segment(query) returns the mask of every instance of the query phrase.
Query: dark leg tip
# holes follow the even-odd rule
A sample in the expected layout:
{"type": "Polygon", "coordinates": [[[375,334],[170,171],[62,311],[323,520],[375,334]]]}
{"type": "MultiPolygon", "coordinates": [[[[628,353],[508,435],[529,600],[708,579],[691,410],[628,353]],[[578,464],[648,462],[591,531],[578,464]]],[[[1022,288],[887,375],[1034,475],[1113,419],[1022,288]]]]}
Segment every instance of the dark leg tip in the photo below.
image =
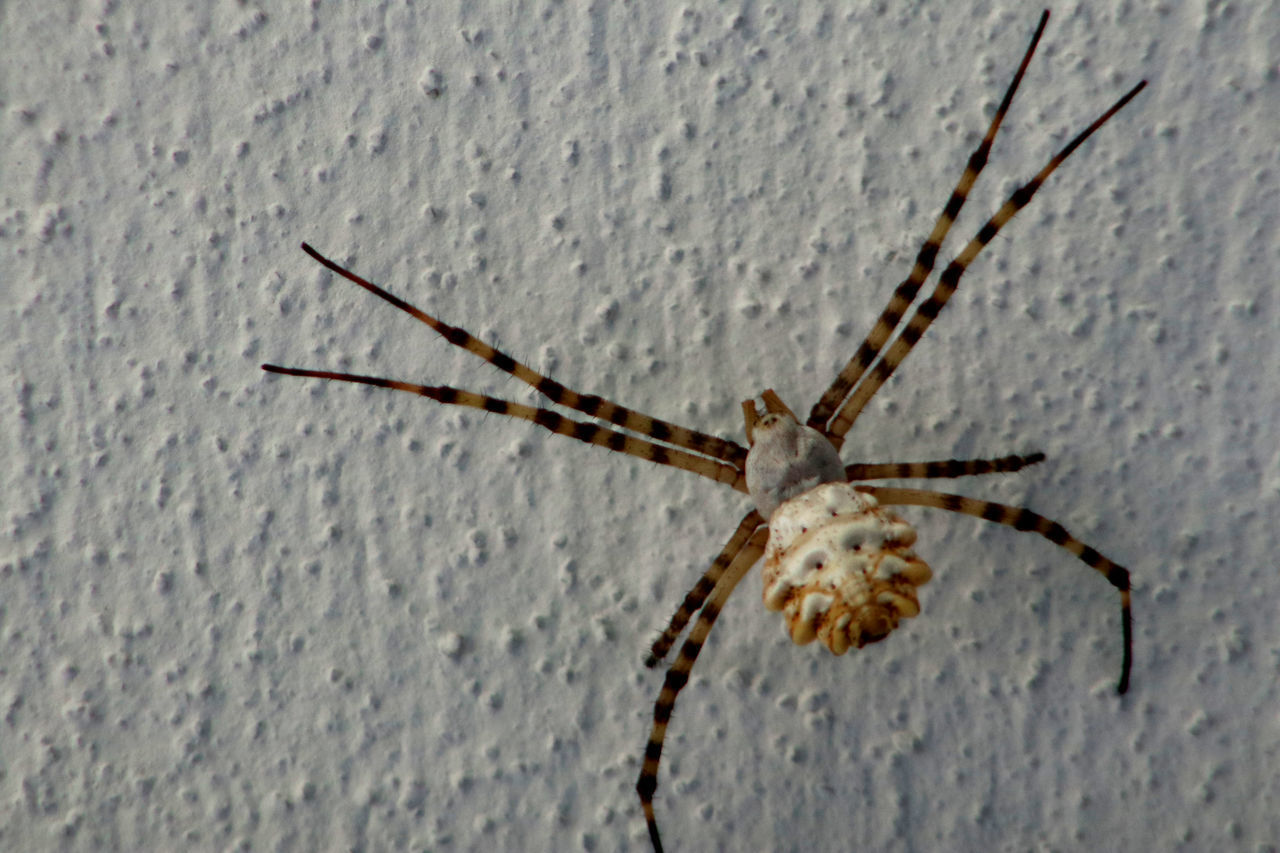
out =
{"type": "Polygon", "coordinates": [[[651,841],[654,853],[663,853],[663,847],[656,824],[650,823],[648,827],[651,841]]]}

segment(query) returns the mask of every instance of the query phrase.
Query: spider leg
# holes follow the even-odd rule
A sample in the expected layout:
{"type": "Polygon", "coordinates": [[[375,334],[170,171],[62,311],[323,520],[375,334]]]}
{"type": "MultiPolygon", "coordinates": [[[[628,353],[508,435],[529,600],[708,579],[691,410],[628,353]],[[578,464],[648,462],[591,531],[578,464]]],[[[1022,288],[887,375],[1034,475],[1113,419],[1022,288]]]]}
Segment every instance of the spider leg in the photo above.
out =
{"type": "Polygon", "coordinates": [[[1037,452],[1027,455],[1011,455],[994,459],[945,460],[901,463],[855,463],[844,467],[848,482],[858,482],[866,480],[901,478],[952,478],[993,473],[1010,473],[1043,461],[1045,457],[1044,453],[1037,452]]]}
{"type": "Polygon", "coordinates": [[[1049,13],[1045,11],[1020,64],[981,142],[971,155],[963,173],[935,224],[933,230],[919,251],[910,275],[898,285],[888,305],[877,320],[871,332],[831,385],[812,409],[807,422],[809,426],[821,430],[847,394],[871,364],[916,297],[920,288],[933,269],[941,245],[964,204],[980,173],[986,165],[991,147],[1047,24],[1049,13]]]}
{"type": "Polygon", "coordinates": [[[699,653],[725,602],[741,579],[761,556],[768,536],[768,528],[760,528],[753,533],[745,545],[731,562],[703,606],[696,622],[673,664],[667,671],[662,689],[655,704],[653,725],[645,750],[637,787],[655,853],[661,853],[662,848],[653,806],[653,796],[657,787],[657,773],[666,732],[678,694],[686,684],[699,653]]]}
{"type": "Polygon", "coordinates": [[[750,535],[764,523],[759,513],[753,510],[743,518],[735,531],[709,568],[688,593],[672,617],[667,627],[654,642],[644,662],[646,667],[653,668],[666,656],[694,614],[701,608],[725,570],[745,546],[750,535]]]}
{"type": "Polygon", "coordinates": [[[358,383],[416,394],[444,404],[468,407],[529,421],[552,432],[661,465],[680,468],[728,485],[739,491],[746,492],[745,477],[739,469],[727,464],[627,435],[596,424],[577,421],[549,409],[531,407],[482,394],[445,386],[425,386],[388,379],[354,374],[283,367],[265,364],[261,367],[268,372],[286,375],[358,383]]]}
{"type": "Polygon", "coordinates": [[[901,363],[954,293],[964,272],[983,249],[1015,215],[1027,205],[1044,181],[1088,138],[1120,110],[1146,86],[1143,80],[1067,144],[1030,180],[1017,189],[943,272],[935,289],[917,308],[905,327],[882,358],[857,386],[826,429],[827,434],[837,446],[866,404],[901,363]]]}
{"type": "Polygon", "coordinates": [[[1110,560],[1091,547],[1070,535],[1062,525],[1027,509],[946,493],[912,489],[857,486],[858,490],[873,495],[882,505],[913,505],[938,508],[977,517],[1023,531],[1034,532],[1065,549],[1104,576],[1120,592],[1123,645],[1122,671],[1117,690],[1122,694],[1128,690],[1132,658],[1132,629],[1130,579],[1128,570],[1110,560]]]}
{"type": "Polygon", "coordinates": [[[734,442],[667,422],[624,407],[596,395],[579,393],[536,371],[472,335],[464,329],[443,322],[325,257],[308,244],[303,242],[302,249],[320,264],[424,323],[450,343],[470,352],[532,387],[552,402],[609,422],[624,429],[701,454],[723,460],[740,467],[745,460],[746,449],[734,442]]]}

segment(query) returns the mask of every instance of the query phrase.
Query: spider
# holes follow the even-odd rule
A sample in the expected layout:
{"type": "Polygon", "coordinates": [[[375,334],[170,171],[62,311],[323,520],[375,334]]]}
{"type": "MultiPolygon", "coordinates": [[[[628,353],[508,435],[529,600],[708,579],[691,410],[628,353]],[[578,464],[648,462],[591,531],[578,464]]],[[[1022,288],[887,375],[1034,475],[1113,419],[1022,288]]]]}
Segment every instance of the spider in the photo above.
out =
{"type": "Polygon", "coordinates": [[[943,242],[986,162],[992,145],[1048,22],[1045,10],[1004,97],[904,281],[899,284],[865,341],[813,407],[803,425],[771,388],[742,403],[748,447],[629,409],[601,397],[572,390],[458,328],[443,322],[327,258],[304,242],[301,248],[323,266],[424,323],[451,344],[467,350],[535,389],[549,401],[613,426],[577,420],[547,408],[532,407],[449,386],[427,386],[378,377],[263,364],[270,373],[364,384],[417,394],[444,404],[474,408],[531,422],[551,432],[652,462],[689,471],[749,494],[754,503],[707,570],[687,594],[644,660],[651,669],[665,658],[696,614],[697,620],[665,674],[636,787],[654,850],[663,850],[653,805],[664,738],[677,699],[725,602],[749,569],[764,555],[765,604],[783,612],[792,638],[799,645],[819,638],[835,655],[884,639],[903,620],[920,612],[916,588],[930,580],[930,568],[912,552],[915,530],[885,507],[916,504],[968,515],[1037,534],[1063,548],[1103,576],[1119,592],[1123,648],[1118,693],[1128,690],[1132,658],[1132,628],[1129,571],[1069,534],[1062,525],[1028,509],[937,491],[869,485],[863,482],[895,478],[946,478],[1016,471],[1044,460],[1042,452],[997,458],[898,463],[842,463],[838,452],[858,415],[899,366],[950,299],[969,265],[1069,156],[1145,87],[1146,80],[1137,84],[1070,141],[992,215],[942,273],[931,294],[915,305],[943,242]]]}

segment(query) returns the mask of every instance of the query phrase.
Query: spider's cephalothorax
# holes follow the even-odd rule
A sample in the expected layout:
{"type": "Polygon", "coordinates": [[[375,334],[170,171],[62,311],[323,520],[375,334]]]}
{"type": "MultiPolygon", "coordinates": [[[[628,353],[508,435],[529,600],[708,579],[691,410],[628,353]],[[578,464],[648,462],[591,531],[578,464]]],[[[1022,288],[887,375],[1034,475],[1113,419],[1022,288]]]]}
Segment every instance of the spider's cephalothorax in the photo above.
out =
{"type": "Polygon", "coordinates": [[[761,516],[769,521],[762,574],[765,606],[783,612],[792,641],[802,645],[819,639],[836,655],[884,639],[903,619],[918,615],[920,608],[915,589],[931,579],[931,569],[911,551],[917,535],[909,524],[880,505],[875,498],[845,481],[845,469],[833,444],[819,430],[800,424],[771,389],[762,394],[768,413],[759,417],[753,400],[743,404],[750,449],[745,464],[747,487],[761,516]]]}
{"type": "Polygon", "coordinates": [[[846,482],[844,466],[840,459],[838,450],[824,434],[799,422],[771,388],[761,395],[766,407],[766,414],[759,416],[753,400],[743,402],[745,429],[750,447],[745,464],[746,487],[761,517],[767,520],[781,504],[823,483],[846,482]]]}
{"type": "Polygon", "coordinates": [[[765,604],[784,612],[792,638],[799,644],[819,639],[836,654],[885,638],[902,620],[920,612],[915,589],[930,580],[931,570],[911,552],[915,530],[884,508],[893,505],[925,506],[960,513],[1036,534],[1065,549],[1102,576],[1119,592],[1122,652],[1118,693],[1126,692],[1133,657],[1129,572],[1067,532],[1061,525],[1030,510],[940,491],[870,485],[866,482],[894,478],[950,478],[1017,471],[1044,459],[1041,453],[984,459],[842,464],[838,451],[859,414],[902,362],[948,302],[970,264],[1072,153],[1146,86],[1140,82],[1061,149],[996,211],[942,272],[934,289],[917,303],[920,290],[933,271],[938,252],[985,164],[994,140],[1049,19],[1045,12],[1009,88],[907,276],[898,286],[866,339],[800,424],[772,390],[761,394],[767,413],[760,416],[751,400],[743,405],[750,448],[629,409],[601,397],[572,390],[458,328],[441,321],[303,245],[303,249],[322,265],[421,321],[442,336],[537,390],[550,402],[600,421],[582,421],[549,408],[528,406],[448,386],[430,386],[349,373],[262,365],[270,373],[360,383],[413,393],[444,404],[469,407],[525,420],[549,431],[658,464],[680,468],[751,495],[755,502],[703,576],[696,582],[652,646],[645,665],[656,666],[689,628],[659,692],[636,786],[654,849],[662,849],[653,803],[663,745],[675,703],[724,604],[744,575],[764,555],[765,604]]]}

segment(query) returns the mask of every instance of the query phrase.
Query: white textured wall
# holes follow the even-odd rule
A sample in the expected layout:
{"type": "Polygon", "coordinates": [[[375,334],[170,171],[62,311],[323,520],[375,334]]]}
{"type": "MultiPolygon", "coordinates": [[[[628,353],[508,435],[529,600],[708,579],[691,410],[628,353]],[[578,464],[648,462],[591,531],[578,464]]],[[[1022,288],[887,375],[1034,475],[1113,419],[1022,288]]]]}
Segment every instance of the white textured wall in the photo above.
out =
{"type": "MultiPolygon", "coordinates": [[[[410,299],[584,390],[737,439],[740,400],[768,386],[804,408],[853,349],[905,271],[1014,69],[1039,12],[1027,4],[810,3],[436,4],[7,3],[0,7],[1,250],[0,849],[644,850],[648,843],[632,787],[661,676],[640,667],[642,650],[743,512],[744,500],[692,475],[654,468],[512,422],[385,392],[264,376],[260,361],[355,370],[534,399],[529,391],[318,267],[296,248],[304,238],[410,299]]],[[[885,643],[841,659],[790,644],[751,577],[729,606],[676,713],[657,809],[671,850],[1275,850],[1280,757],[1278,504],[1280,129],[1280,10],[1275,3],[1092,3],[1060,5],[951,248],[1072,133],[1143,76],[1150,89],[1074,158],[977,264],[937,326],[859,422],[844,456],[870,462],[1045,450],[1050,461],[1023,474],[959,482],[964,493],[1033,506],[1133,570],[1136,656],[1131,694],[1118,700],[1119,622],[1114,590],[1050,543],[972,519],[911,510],[937,578],[924,590],[924,613],[885,643]]]]}

